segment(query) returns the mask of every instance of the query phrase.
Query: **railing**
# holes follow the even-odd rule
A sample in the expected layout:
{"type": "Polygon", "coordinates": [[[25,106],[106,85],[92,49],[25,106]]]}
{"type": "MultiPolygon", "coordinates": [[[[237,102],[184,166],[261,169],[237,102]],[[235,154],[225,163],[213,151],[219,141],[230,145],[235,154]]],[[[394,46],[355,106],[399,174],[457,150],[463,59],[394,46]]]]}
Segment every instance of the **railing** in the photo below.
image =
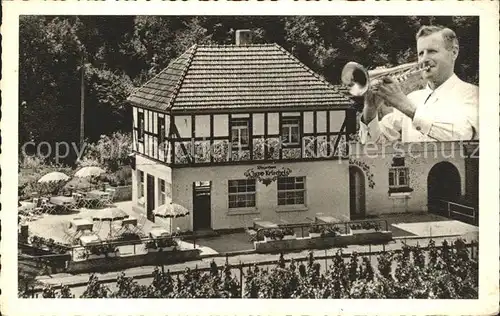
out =
{"type": "Polygon", "coordinates": [[[452,219],[457,219],[474,225],[478,225],[478,211],[476,208],[468,206],[458,203],[440,199],[430,201],[429,208],[436,207],[441,211],[441,215],[447,216],[452,219]]]}
{"type": "Polygon", "coordinates": [[[332,223],[328,223],[316,221],[313,221],[305,223],[288,224],[286,223],[282,224],[278,224],[278,228],[256,228],[257,236],[262,236],[267,231],[271,231],[282,228],[287,229],[301,229],[301,237],[304,237],[304,228],[308,231],[311,226],[315,226],[323,228],[331,227],[332,228],[339,227],[340,231],[346,234],[349,233],[350,226],[353,225],[367,223],[374,223],[376,227],[385,228],[385,232],[389,230],[389,225],[387,220],[381,219],[368,219],[364,220],[359,220],[343,222],[332,223]]]}
{"type": "MultiPolygon", "coordinates": [[[[238,271],[236,275],[239,280],[240,292],[243,298],[244,290],[244,286],[246,281],[243,269],[258,266],[273,266],[280,263],[279,259],[253,262],[241,262],[238,264],[229,264],[229,259],[227,254],[226,257],[226,264],[234,276],[234,270],[238,271]]],[[[478,251],[479,245],[477,241],[473,241],[465,244],[465,248],[470,248],[469,252],[469,259],[477,263],[478,261],[478,251]]],[[[337,253],[331,254],[327,254],[327,250],[325,250],[325,256],[320,256],[314,255],[314,260],[317,262],[323,261],[325,263],[321,267],[324,271],[328,272],[330,268],[327,261],[337,257],[337,253]]],[[[387,252],[384,247],[382,251],[371,251],[371,247],[368,247],[369,251],[361,252],[357,252],[358,258],[375,256],[387,252]]],[[[38,293],[42,292],[44,286],[33,286],[32,288],[25,291],[32,297],[38,297],[38,293]]],[[[283,261],[288,264],[293,260],[297,263],[300,263],[309,260],[309,256],[303,256],[305,257],[285,258],[283,261]]],[[[183,268],[181,269],[172,271],[168,268],[167,271],[172,277],[184,274],[187,270],[183,268]]],[[[197,264],[194,270],[200,272],[208,272],[212,270],[212,268],[208,262],[206,267],[199,267],[197,264]]],[[[137,276],[136,275],[133,280],[148,279],[154,276],[150,273],[137,276]]],[[[342,258],[346,259],[351,258],[352,253],[341,253],[342,258]]],[[[100,281],[103,284],[107,284],[115,282],[117,281],[114,279],[100,281]]],[[[402,253],[403,249],[396,249],[394,250],[387,250],[393,253],[402,253]]],[[[429,251],[429,246],[419,246],[422,251],[429,251]]],[[[216,265],[219,271],[224,269],[226,265],[216,265]]],[[[54,285],[53,289],[57,290],[61,289],[62,285],[54,285]]],[[[434,247],[439,250],[443,248],[441,244],[434,247]]],[[[81,283],[77,285],[69,285],[70,288],[75,287],[80,287],[81,283]]],[[[165,266],[160,266],[162,272],[165,272],[165,266]]]]}

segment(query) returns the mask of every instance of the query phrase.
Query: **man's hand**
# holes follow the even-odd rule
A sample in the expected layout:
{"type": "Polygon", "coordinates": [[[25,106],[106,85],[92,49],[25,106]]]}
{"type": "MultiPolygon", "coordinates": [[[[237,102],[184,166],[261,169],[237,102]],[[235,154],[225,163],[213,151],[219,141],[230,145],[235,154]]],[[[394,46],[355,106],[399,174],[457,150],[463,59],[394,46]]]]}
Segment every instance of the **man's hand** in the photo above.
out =
{"type": "Polygon", "coordinates": [[[416,109],[416,107],[408,98],[402,91],[398,83],[392,78],[387,77],[383,79],[382,83],[372,89],[373,93],[384,101],[386,105],[395,108],[403,113],[407,116],[413,119],[416,109]]]}
{"type": "Polygon", "coordinates": [[[377,96],[370,90],[368,90],[365,95],[364,98],[364,103],[363,114],[361,119],[363,123],[367,124],[373,120],[376,116],[378,109],[382,104],[383,102],[381,98],[377,96]]]}

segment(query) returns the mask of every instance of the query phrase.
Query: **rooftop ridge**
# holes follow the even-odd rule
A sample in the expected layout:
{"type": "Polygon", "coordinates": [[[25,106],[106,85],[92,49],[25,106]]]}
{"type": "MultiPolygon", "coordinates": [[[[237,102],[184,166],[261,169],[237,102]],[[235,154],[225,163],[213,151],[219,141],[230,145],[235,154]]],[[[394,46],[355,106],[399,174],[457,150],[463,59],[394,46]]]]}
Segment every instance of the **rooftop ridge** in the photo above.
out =
{"type": "Polygon", "coordinates": [[[229,106],[232,100],[236,108],[249,107],[280,107],[287,104],[296,106],[303,102],[309,104],[341,106],[353,103],[341,86],[332,84],[319,74],[315,72],[284,48],[275,43],[272,44],[226,45],[192,45],[164,69],[134,92],[126,101],[137,106],[173,113],[179,108],[191,107],[193,109],[215,109],[229,106]],[[251,84],[247,87],[241,88],[247,81],[251,84]],[[286,86],[272,87],[281,83],[286,86]],[[278,82],[274,82],[272,78],[277,78],[278,82]],[[255,61],[249,57],[254,56],[255,61]],[[263,62],[259,61],[262,56],[263,62]]]}
{"type": "Polygon", "coordinates": [[[238,44],[240,45],[232,44],[206,44],[198,45],[199,48],[226,48],[245,47],[271,47],[275,45],[274,43],[270,43],[266,44],[262,43],[263,44],[238,44]]]}
{"type": "Polygon", "coordinates": [[[315,72],[285,49],[282,46],[275,44],[277,48],[284,52],[288,57],[292,59],[298,63],[306,70],[316,78],[324,83],[336,92],[339,93],[346,98],[337,88],[337,87],[332,84],[328,81],[322,76],[321,76],[315,72]]]}
{"type": "Polygon", "coordinates": [[[188,48],[188,52],[191,51],[188,54],[188,59],[182,72],[177,82],[172,95],[167,106],[168,109],[171,109],[177,96],[184,81],[186,75],[191,64],[197,48],[197,44],[194,44],[189,50],[188,48]]]}

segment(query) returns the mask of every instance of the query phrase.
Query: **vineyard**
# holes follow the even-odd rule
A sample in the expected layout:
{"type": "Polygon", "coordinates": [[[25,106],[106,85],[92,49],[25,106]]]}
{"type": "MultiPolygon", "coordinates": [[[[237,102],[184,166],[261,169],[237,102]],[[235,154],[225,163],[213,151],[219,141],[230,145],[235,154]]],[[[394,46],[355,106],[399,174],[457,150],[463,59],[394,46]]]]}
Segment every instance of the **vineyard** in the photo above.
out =
{"type": "MultiPolygon", "coordinates": [[[[346,257],[339,249],[325,267],[311,253],[303,260],[286,260],[282,254],[273,266],[260,267],[254,264],[246,269],[236,266],[218,266],[213,262],[208,269],[186,269],[178,274],[156,268],[152,275],[152,282],[148,285],[141,285],[135,280],[122,273],[117,280],[113,290],[99,281],[95,275],[91,276],[81,298],[316,298],[427,298],[442,299],[455,298],[472,299],[478,297],[478,263],[471,260],[467,244],[459,239],[452,244],[445,241],[438,247],[432,239],[426,248],[415,246],[405,246],[399,251],[381,253],[373,259],[353,253],[346,257]]],[[[66,285],[59,290],[49,287],[43,289],[42,298],[70,298],[75,297],[66,285]]],[[[25,298],[28,293],[21,293],[25,298]]]]}

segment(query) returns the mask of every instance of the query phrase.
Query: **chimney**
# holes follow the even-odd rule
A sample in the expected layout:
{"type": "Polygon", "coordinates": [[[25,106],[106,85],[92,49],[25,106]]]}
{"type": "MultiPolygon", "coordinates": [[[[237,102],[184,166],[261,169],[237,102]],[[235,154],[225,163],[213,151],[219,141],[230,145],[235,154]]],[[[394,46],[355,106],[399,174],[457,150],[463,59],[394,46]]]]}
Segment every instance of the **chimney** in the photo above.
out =
{"type": "Polygon", "coordinates": [[[236,45],[248,45],[252,44],[252,34],[251,30],[245,29],[243,30],[237,30],[236,33],[236,45]]]}

